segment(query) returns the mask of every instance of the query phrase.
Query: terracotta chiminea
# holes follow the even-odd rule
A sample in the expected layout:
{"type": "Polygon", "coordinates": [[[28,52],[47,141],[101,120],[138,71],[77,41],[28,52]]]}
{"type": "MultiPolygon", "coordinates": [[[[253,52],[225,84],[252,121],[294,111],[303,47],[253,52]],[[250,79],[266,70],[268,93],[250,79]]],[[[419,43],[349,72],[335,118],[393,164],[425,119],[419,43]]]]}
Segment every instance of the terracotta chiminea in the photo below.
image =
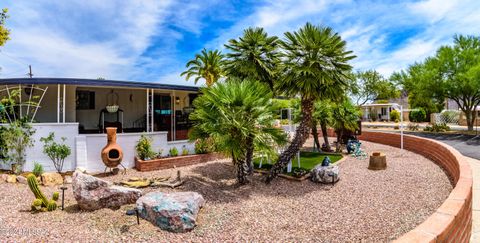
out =
{"type": "Polygon", "coordinates": [[[106,165],[105,172],[109,167],[110,169],[115,168],[119,165],[126,169],[121,163],[121,162],[123,158],[123,153],[122,149],[116,142],[116,134],[117,128],[115,127],[108,127],[106,128],[107,132],[107,144],[103,149],[101,153],[102,160],[105,165],[106,165]]]}

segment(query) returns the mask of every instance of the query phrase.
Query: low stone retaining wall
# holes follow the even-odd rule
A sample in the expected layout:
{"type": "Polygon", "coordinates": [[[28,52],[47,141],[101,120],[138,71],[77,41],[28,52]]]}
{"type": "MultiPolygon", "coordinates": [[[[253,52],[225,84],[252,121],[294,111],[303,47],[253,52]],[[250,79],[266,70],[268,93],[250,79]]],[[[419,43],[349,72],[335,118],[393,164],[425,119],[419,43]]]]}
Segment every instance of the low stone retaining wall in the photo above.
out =
{"type": "MultiPolygon", "coordinates": [[[[454,184],[454,188],[444,203],[425,221],[414,229],[399,238],[394,242],[469,242],[472,229],[472,171],[465,158],[456,150],[449,146],[433,140],[409,135],[404,135],[404,149],[414,152],[432,160],[444,169],[454,184]]],[[[396,147],[400,147],[400,134],[377,132],[362,131],[362,135],[358,139],[387,145],[396,147]]]]}
{"type": "Polygon", "coordinates": [[[212,153],[210,154],[200,154],[180,156],[164,158],[157,159],[145,161],[139,159],[135,157],[135,168],[139,171],[150,171],[178,167],[191,165],[200,163],[204,163],[210,161],[224,158],[224,156],[218,153],[212,153]]]}

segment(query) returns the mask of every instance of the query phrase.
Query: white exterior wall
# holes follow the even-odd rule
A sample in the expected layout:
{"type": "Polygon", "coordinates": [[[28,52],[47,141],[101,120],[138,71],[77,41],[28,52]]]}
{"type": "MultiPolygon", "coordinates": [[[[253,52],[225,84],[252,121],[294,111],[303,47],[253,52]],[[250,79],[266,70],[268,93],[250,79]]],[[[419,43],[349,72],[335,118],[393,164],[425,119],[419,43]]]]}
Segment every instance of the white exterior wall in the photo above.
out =
{"type": "MultiPolygon", "coordinates": [[[[34,146],[27,149],[26,154],[26,163],[24,166],[24,171],[31,171],[35,162],[42,164],[45,171],[56,171],[52,161],[43,153],[43,144],[40,140],[40,138],[48,136],[50,132],[54,132],[56,141],[60,141],[61,137],[65,137],[67,139],[65,142],[72,150],[71,155],[65,159],[64,165],[63,167],[64,171],[74,170],[76,166],[76,160],[75,139],[78,134],[78,123],[33,123],[32,126],[36,131],[33,137],[34,142],[34,146]]],[[[10,169],[10,164],[2,164],[2,169],[10,169]]]]}
{"type": "MultiPolygon", "coordinates": [[[[27,149],[26,163],[24,166],[24,171],[31,171],[35,162],[42,164],[46,172],[51,171],[56,171],[52,161],[43,152],[43,144],[39,138],[48,136],[50,132],[55,132],[55,137],[58,142],[61,137],[67,137],[66,144],[71,148],[72,152],[70,156],[65,159],[63,171],[72,171],[77,167],[84,167],[89,172],[103,172],[105,168],[101,158],[101,151],[107,143],[107,134],[78,134],[78,123],[35,123],[31,125],[36,129],[33,139],[35,140],[33,147],[27,149]]],[[[162,154],[167,155],[170,148],[176,146],[181,155],[183,145],[187,148],[192,155],[194,152],[194,143],[191,143],[186,140],[167,142],[167,132],[156,132],[152,133],[122,133],[117,134],[117,142],[123,150],[124,155],[122,163],[126,168],[134,168],[135,145],[143,134],[153,137],[153,147],[155,152],[159,152],[162,148],[162,154]]],[[[10,165],[0,163],[0,168],[5,169],[10,169],[10,165]]]]}

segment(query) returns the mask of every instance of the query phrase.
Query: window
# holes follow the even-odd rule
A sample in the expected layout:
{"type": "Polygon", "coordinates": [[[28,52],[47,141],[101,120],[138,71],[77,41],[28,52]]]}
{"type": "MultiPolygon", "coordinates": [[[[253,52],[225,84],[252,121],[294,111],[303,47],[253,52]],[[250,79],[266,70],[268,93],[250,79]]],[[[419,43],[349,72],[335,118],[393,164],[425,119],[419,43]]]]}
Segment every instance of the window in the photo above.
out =
{"type": "Polygon", "coordinates": [[[95,109],[95,92],[91,91],[77,90],[76,93],[76,109],[79,110],[91,110],[95,109]]]}

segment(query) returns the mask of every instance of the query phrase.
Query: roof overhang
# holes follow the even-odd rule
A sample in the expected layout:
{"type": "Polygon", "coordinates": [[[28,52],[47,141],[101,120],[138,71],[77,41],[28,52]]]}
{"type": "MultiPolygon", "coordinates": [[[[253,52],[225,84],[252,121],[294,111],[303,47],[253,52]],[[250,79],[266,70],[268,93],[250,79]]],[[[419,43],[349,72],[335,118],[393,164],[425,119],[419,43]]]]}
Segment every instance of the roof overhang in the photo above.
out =
{"type": "Polygon", "coordinates": [[[9,78],[7,79],[0,79],[0,85],[15,85],[19,84],[30,85],[53,85],[60,84],[81,86],[114,87],[134,88],[155,89],[173,90],[186,91],[193,91],[198,92],[200,87],[194,86],[189,86],[168,84],[164,84],[152,82],[121,81],[115,80],[91,79],[64,78],[9,78]]]}

